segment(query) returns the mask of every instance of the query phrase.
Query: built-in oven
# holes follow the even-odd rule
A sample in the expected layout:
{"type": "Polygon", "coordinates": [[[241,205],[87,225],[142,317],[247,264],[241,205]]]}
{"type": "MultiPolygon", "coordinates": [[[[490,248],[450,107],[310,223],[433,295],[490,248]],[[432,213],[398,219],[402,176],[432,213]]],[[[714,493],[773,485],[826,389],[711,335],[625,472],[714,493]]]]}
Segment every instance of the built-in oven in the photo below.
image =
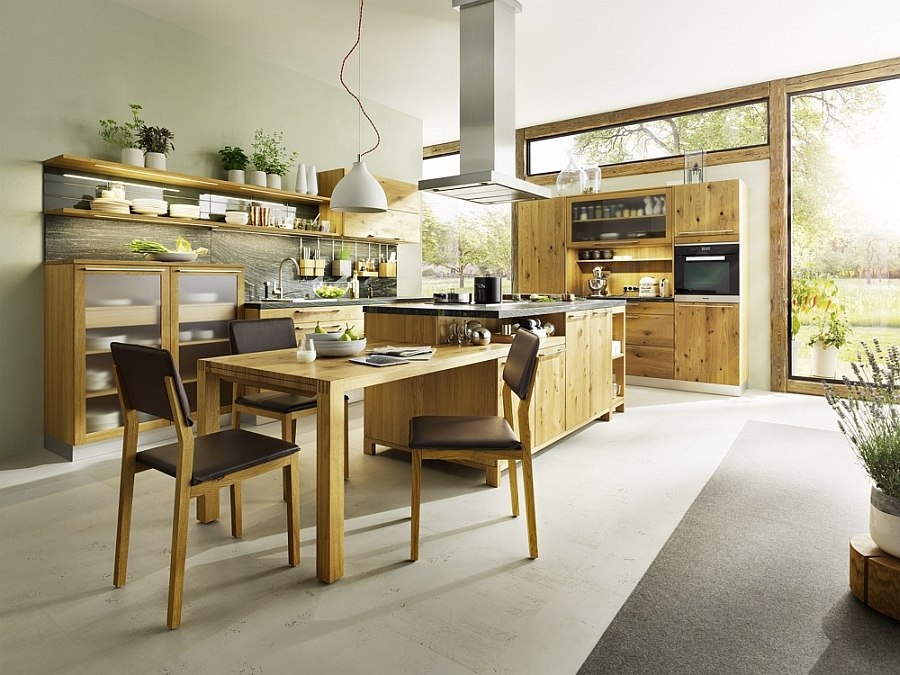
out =
{"type": "Polygon", "coordinates": [[[709,244],[675,244],[674,249],[674,291],[675,301],[702,302],[740,302],[740,281],[739,243],[711,243],[709,244]]]}

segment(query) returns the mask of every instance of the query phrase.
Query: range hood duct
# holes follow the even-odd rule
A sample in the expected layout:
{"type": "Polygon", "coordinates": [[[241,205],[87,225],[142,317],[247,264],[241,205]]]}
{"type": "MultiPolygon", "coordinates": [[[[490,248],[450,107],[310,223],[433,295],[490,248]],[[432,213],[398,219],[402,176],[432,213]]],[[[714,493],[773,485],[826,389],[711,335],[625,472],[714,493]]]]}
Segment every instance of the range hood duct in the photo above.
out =
{"type": "Polygon", "coordinates": [[[420,190],[483,204],[496,204],[550,198],[549,189],[515,177],[515,16],[523,6],[516,0],[453,0],[453,6],[460,10],[460,175],[419,181],[420,190]]]}

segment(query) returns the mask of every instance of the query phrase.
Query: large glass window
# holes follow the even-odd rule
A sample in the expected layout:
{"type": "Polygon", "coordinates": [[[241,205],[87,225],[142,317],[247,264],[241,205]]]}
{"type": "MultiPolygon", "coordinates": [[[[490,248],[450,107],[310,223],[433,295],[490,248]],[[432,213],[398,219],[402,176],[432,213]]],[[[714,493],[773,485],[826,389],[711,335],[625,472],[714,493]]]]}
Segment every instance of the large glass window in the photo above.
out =
{"type": "Polygon", "coordinates": [[[609,165],[679,156],[690,151],[706,150],[707,152],[764,145],[768,142],[767,102],[759,101],[744,104],[596,129],[577,133],[532,140],[527,143],[528,176],[562,171],[572,158],[578,163],[595,162],[601,165],[609,165]]]}
{"type": "Polygon", "coordinates": [[[821,379],[851,375],[850,362],[856,359],[860,341],[880,340],[882,345],[900,345],[900,203],[896,198],[900,177],[900,78],[884,81],[795,94],[790,97],[790,289],[791,377],[821,379]]]}
{"type": "MultiPolygon", "coordinates": [[[[511,250],[511,208],[509,204],[491,206],[475,204],[458,199],[422,192],[422,246],[423,268],[422,290],[424,295],[461,288],[473,293],[475,276],[499,276],[503,278],[503,293],[511,292],[512,255],[511,250]]],[[[459,155],[455,154],[425,159],[423,163],[423,179],[459,174],[459,155]]]]}

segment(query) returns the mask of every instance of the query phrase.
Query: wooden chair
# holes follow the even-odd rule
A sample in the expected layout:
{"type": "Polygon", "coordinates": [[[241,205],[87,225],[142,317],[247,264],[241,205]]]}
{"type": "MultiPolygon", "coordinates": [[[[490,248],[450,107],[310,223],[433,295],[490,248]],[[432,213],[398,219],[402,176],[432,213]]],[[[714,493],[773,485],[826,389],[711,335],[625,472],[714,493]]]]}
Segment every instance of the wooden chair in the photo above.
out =
{"type": "MultiPolygon", "coordinates": [[[[280,420],[282,428],[282,440],[295,442],[297,418],[316,413],[316,398],[307,396],[269,391],[247,394],[245,386],[235,384],[232,407],[232,428],[240,429],[240,414],[245,413],[280,420]]],[[[297,347],[293,321],[288,317],[281,318],[235,320],[228,323],[232,354],[241,354],[297,347]]],[[[349,479],[348,422],[348,397],[345,396],[344,457],[344,479],[349,479]]]]}
{"type": "Polygon", "coordinates": [[[113,581],[116,587],[125,586],[135,476],[137,472],[152,468],[175,478],[175,495],[168,598],[167,626],[175,630],[181,623],[185,563],[190,500],[195,497],[215,493],[225,486],[231,487],[231,536],[242,537],[241,482],[269,471],[282,470],[287,500],[288,561],[291,566],[296,566],[300,559],[299,522],[299,478],[298,447],[293,443],[246,431],[229,429],[195,438],[190,430],[194,423],[181,379],[170,353],[166,350],[114,342],[111,346],[117,390],[125,418],[114,573],[113,581]],[[172,421],[176,429],[178,442],[138,451],[138,412],[143,412],[172,421]]]}
{"type": "Polygon", "coordinates": [[[538,554],[533,485],[532,446],[529,412],[534,384],[540,337],[529,331],[520,328],[513,341],[503,372],[503,417],[453,416],[418,416],[410,420],[410,447],[412,454],[411,539],[410,560],[418,560],[421,494],[422,459],[445,459],[479,461],[504,459],[508,461],[512,512],[514,517],[519,515],[518,488],[516,461],[520,460],[522,464],[529,550],[530,558],[537,558],[538,554]],[[517,436],[512,399],[513,392],[520,400],[517,413],[518,432],[517,436]]]}

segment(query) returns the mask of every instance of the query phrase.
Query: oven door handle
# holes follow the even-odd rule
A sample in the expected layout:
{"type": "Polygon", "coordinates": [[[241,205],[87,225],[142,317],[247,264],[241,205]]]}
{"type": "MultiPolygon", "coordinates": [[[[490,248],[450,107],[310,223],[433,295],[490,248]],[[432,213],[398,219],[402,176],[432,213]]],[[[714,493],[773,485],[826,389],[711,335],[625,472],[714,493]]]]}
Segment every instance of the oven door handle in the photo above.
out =
{"type": "Polygon", "coordinates": [[[716,261],[723,261],[726,259],[724,255],[719,256],[685,256],[684,259],[687,262],[693,262],[716,261]]]}

